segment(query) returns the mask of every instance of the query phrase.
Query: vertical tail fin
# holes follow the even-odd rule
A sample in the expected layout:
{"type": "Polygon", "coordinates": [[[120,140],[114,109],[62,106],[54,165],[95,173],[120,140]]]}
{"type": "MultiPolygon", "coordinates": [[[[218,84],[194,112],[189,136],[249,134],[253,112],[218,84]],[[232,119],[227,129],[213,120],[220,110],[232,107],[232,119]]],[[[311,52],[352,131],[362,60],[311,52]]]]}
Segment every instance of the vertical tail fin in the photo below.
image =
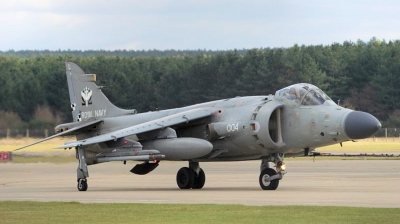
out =
{"type": "Polygon", "coordinates": [[[117,107],[109,101],[107,97],[102,93],[101,88],[95,84],[96,78],[96,74],[85,74],[83,70],[79,66],[72,62],[66,62],[66,72],[68,83],[69,94],[70,98],[73,120],[78,122],[92,120],[100,118],[108,117],[112,117],[131,114],[136,114],[136,109],[129,110],[125,110],[117,107]]]}

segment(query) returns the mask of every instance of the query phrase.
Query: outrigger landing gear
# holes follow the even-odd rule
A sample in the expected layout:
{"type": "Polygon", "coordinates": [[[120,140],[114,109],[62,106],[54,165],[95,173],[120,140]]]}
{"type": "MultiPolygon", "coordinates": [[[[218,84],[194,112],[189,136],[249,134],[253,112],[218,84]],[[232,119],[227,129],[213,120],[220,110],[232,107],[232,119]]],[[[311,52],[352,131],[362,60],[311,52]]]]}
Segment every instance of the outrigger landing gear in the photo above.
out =
{"type": "Polygon", "coordinates": [[[78,180],[78,185],[77,187],[79,191],[86,191],[88,187],[87,180],[82,178],[81,178],[79,179],[78,180]]]}
{"type": "Polygon", "coordinates": [[[88,187],[87,180],[86,178],[89,177],[88,170],[86,162],[86,153],[84,148],[80,148],[79,146],[77,147],[76,148],[76,157],[78,160],[77,176],[77,180],[78,184],[77,187],[79,191],[86,191],[88,187]]]}
{"type": "Polygon", "coordinates": [[[198,162],[195,162],[189,161],[189,167],[182,167],[177,173],[176,179],[178,187],[181,189],[200,189],[204,186],[205,182],[205,174],[203,170],[200,167],[198,162]]]}
{"type": "Polygon", "coordinates": [[[259,183],[262,189],[265,190],[276,190],[279,184],[279,180],[283,179],[283,175],[287,173],[285,170],[285,165],[283,161],[284,154],[282,153],[276,153],[278,154],[273,154],[269,157],[265,159],[262,159],[262,160],[260,168],[261,172],[259,178],[259,183]],[[276,170],[272,168],[271,169],[271,165],[270,161],[275,163],[276,170]]]}

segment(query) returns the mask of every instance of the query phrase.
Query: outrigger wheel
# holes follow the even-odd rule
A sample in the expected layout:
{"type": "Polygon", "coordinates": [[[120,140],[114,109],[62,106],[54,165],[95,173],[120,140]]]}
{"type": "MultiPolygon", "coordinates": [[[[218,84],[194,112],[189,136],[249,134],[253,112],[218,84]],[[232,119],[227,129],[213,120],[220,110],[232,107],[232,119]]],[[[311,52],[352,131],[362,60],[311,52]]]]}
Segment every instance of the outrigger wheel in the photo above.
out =
{"type": "Polygon", "coordinates": [[[85,179],[80,178],[79,180],[78,178],[78,183],[77,187],[79,191],[86,191],[88,187],[87,180],[85,179]]]}

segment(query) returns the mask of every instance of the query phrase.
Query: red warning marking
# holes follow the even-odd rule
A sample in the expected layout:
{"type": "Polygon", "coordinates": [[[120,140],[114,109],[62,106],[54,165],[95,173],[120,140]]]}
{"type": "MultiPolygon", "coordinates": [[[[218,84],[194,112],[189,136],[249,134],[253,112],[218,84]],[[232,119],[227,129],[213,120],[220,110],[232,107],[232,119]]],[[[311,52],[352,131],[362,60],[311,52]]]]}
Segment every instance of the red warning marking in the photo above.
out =
{"type": "Polygon", "coordinates": [[[0,152],[0,161],[3,162],[11,161],[11,156],[12,158],[11,152],[0,152]]]}

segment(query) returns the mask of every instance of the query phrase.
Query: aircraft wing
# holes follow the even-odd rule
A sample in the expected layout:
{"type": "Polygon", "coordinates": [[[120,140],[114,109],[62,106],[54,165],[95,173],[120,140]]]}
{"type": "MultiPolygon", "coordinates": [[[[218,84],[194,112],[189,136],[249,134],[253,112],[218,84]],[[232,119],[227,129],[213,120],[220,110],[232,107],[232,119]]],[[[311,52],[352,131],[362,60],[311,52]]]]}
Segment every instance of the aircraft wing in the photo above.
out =
{"type": "Polygon", "coordinates": [[[211,116],[215,108],[198,108],[168,116],[150,121],[112,132],[89,138],[73,142],[69,142],[62,146],[56,148],[71,148],[79,146],[85,146],[94,144],[118,139],[124,137],[164,128],[179,124],[186,123],[190,122],[190,121],[206,117],[211,116]]]}
{"type": "Polygon", "coordinates": [[[15,151],[40,143],[54,138],[57,137],[69,135],[73,133],[74,132],[84,129],[89,126],[94,125],[103,121],[104,120],[96,120],[92,121],[84,123],[83,124],[70,129],[48,137],[37,141],[28,145],[26,145],[22,147],[18,148],[13,151],[15,151]]]}

